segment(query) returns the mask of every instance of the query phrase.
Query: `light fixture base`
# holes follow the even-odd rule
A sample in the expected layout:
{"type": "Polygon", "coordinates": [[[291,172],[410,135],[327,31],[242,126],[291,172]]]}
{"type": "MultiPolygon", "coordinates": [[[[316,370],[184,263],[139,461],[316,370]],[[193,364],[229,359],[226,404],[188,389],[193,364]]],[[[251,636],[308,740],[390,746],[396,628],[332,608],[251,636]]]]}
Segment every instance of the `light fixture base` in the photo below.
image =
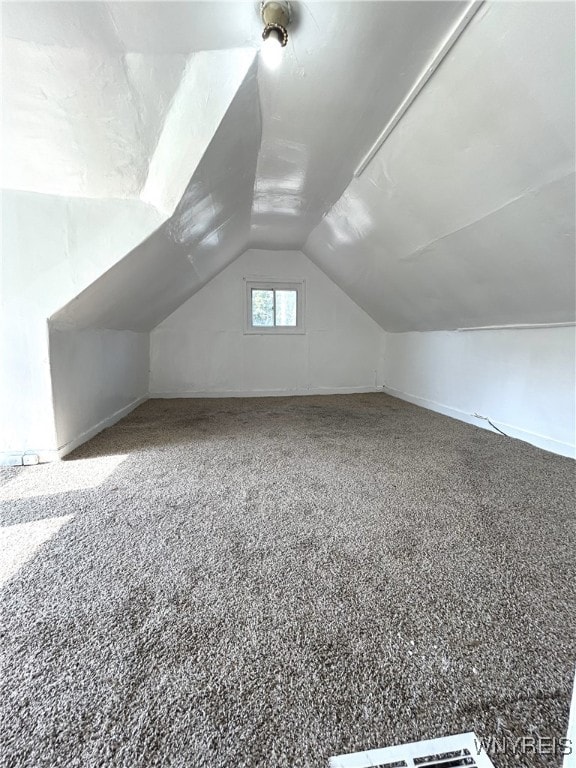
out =
{"type": "Polygon", "coordinates": [[[290,3],[285,0],[263,0],[260,5],[260,14],[265,26],[273,25],[276,27],[281,27],[286,30],[291,20],[291,14],[290,3]]]}
{"type": "Polygon", "coordinates": [[[262,36],[263,40],[267,40],[272,33],[276,34],[281,46],[284,47],[286,46],[288,39],[288,34],[286,28],[279,24],[275,23],[267,23],[263,31],[262,36]]]}

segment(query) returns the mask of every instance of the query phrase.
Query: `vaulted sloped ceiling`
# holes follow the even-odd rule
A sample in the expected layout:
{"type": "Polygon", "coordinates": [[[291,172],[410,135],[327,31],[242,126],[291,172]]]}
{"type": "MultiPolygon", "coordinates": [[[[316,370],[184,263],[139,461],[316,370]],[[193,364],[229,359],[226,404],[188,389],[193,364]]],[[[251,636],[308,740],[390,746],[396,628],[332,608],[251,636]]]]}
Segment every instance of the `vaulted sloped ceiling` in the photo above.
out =
{"type": "Polygon", "coordinates": [[[574,115],[575,71],[574,3],[520,3],[486,3],[360,178],[355,178],[306,243],[305,253],[388,331],[447,329],[502,324],[548,323],[575,321],[575,247],[574,238],[575,192],[574,115]]]}
{"type": "Polygon", "coordinates": [[[219,47],[215,38],[207,51],[166,42],[160,51],[133,35],[150,13],[138,3],[131,3],[132,25],[122,3],[86,2],[15,2],[3,6],[3,188],[83,198],[136,198],[153,204],[167,216],[171,215],[256,55],[254,49],[212,50],[219,47]]]}
{"type": "Polygon", "coordinates": [[[261,134],[256,68],[253,64],[242,84],[201,161],[172,217],[147,239],[52,317],[53,324],[62,327],[94,327],[143,331],[153,328],[243,252],[248,245],[250,214],[256,161],[261,134]]]}
{"type": "Polygon", "coordinates": [[[358,164],[398,107],[466,8],[466,4],[458,2],[310,2],[299,5],[299,20],[291,38],[292,46],[278,71],[271,72],[261,65],[259,75],[263,129],[257,169],[251,225],[251,245],[262,248],[300,249],[313,229],[345,190],[358,164]]]}
{"type": "Polygon", "coordinates": [[[165,223],[53,318],[58,324],[145,330],[154,326],[247,248],[301,249],[386,330],[422,330],[493,324],[570,321],[574,313],[574,6],[568,2],[486,2],[359,178],[353,178],[356,168],[468,8],[461,2],[294,2],[294,20],[281,68],[272,72],[256,61],[261,26],[255,3],[155,2],[10,3],[5,7],[4,184],[6,188],[88,198],[134,198],[155,205],[165,223]]]}

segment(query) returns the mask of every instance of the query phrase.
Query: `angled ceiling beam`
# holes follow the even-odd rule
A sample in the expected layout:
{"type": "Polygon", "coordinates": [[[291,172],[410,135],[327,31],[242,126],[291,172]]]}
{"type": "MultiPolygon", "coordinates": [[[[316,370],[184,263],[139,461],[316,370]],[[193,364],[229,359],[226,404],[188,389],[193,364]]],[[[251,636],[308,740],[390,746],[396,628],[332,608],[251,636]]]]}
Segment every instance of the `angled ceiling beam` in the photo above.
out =
{"type": "Polygon", "coordinates": [[[354,173],[355,178],[360,176],[403,117],[440,65],[480,8],[484,4],[484,0],[473,0],[466,4],[464,11],[439,48],[426,68],[422,73],[370,149],[359,164],[354,173]]]}

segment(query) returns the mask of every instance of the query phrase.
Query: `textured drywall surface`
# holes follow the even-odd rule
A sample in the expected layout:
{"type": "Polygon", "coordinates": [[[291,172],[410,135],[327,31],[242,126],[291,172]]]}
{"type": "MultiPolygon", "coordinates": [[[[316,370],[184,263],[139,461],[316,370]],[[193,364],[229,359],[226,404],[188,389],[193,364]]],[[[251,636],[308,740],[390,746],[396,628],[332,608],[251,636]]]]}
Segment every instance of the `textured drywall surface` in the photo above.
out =
{"type": "MultiPolygon", "coordinates": [[[[52,194],[96,198],[142,198],[162,211],[165,219],[172,213],[257,52],[253,48],[244,48],[226,51],[184,49],[153,51],[132,38],[127,44],[121,33],[127,31],[129,19],[116,7],[124,23],[116,24],[113,3],[15,3],[3,8],[3,188],[52,194]]],[[[134,3],[130,13],[132,23],[137,26],[150,14],[145,4],[134,3]]]]}
{"type": "Polygon", "coordinates": [[[54,196],[4,191],[2,197],[2,282],[0,396],[2,442],[0,448],[4,452],[21,451],[43,452],[56,449],[49,366],[47,318],[86,287],[124,255],[127,250],[161,222],[156,209],[139,201],[68,199],[54,196]]]}
{"type": "Polygon", "coordinates": [[[451,332],[385,334],[381,375],[387,391],[416,403],[491,430],[489,423],[472,417],[474,413],[488,418],[505,433],[556,453],[574,457],[576,450],[576,379],[576,329],[572,327],[557,327],[451,332]]]}
{"type": "Polygon", "coordinates": [[[112,416],[147,396],[149,369],[149,335],[145,333],[91,329],[83,331],[62,331],[51,329],[50,334],[50,352],[51,374],[54,397],[54,414],[58,448],[61,449],[85,435],[112,416]]]}
{"type": "Polygon", "coordinates": [[[488,3],[483,7],[361,177],[356,179],[308,239],[304,251],[381,325],[391,331],[448,329],[469,326],[574,320],[575,296],[574,241],[575,180],[574,129],[574,5],[570,3],[488,3]]]}
{"type": "Polygon", "coordinates": [[[242,49],[228,52],[216,51],[200,52],[190,57],[160,134],[149,167],[148,174],[142,193],[142,199],[153,204],[167,216],[171,216],[180,201],[219,124],[254,60],[256,54],[254,50],[242,49]]]}
{"type": "Polygon", "coordinates": [[[146,331],[153,328],[233,260],[245,249],[249,234],[249,221],[256,160],[261,132],[256,72],[258,68],[253,64],[238,91],[172,217],[151,236],[52,318],[52,323],[60,327],[95,327],[122,330],[146,331]]]}
{"type": "Polygon", "coordinates": [[[373,390],[376,385],[376,366],[383,332],[378,325],[300,252],[265,251],[253,250],[245,253],[155,329],[151,334],[151,368],[150,391],[153,396],[168,396],[208,394],[268,394],[373,390]],[[245,334],[245,279],[305,282],[304,335],[275,335],[245,334]]]}
{"type": "Polygon", "coordinates": [[[160,131],[163,114],[178,83],[184,63],[183,57],[158,64],[163,70],[163,79],[151,84],[158,107],[144,124],[140,119],[144,106],[133,97],[132,76],[137,80],[142,68],[138,58],[111,56],[92,46],[67,48],[51,45],[33,45],[26,41],[6,39],[3,44],[3,62],[6,69],[3,90],[3,129],[4,133],[3,186],[7,188],[67,196],[137,198],[145,182],[149,155],[153,152],[156,134],[160,131]]]}

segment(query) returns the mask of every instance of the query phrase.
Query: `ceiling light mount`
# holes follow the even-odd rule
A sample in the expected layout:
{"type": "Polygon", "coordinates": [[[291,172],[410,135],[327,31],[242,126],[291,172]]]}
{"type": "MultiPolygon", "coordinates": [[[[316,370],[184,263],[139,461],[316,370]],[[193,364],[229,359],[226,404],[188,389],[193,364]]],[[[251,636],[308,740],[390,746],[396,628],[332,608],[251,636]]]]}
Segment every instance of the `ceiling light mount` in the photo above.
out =
{"type": "Polygon", "coordinates": [[[287,43],[288,39],[288,34],[286,28],[281,25],[274,23],[267,23],[263,31],[262,36],[264,41],[268,40],[268,39],[272,34],[276,35],[281,47],[285,47],[287,43]]]}
{"type": "Polygon", "coordinates": [[[291,19],[290,4],[284,0],[264,0],[260,5],[260,14],[265,26],[262,35],[263,41],[261,50],[264,63],[271,69],[276,69],[282,59],[281,52],[288,42],[288,33],[287,28],[291,19]]]}
{"type": "Polygon", "coordinates": [[[265,42],[272,36],[276,37],[282,47],[286,46],[288,39],[288,35],[287,28],[291,19],[290,3],[285,0],[262,0],[260,7],[260,14],[265,26],[262,35],[262,37],[265,42]]]}

